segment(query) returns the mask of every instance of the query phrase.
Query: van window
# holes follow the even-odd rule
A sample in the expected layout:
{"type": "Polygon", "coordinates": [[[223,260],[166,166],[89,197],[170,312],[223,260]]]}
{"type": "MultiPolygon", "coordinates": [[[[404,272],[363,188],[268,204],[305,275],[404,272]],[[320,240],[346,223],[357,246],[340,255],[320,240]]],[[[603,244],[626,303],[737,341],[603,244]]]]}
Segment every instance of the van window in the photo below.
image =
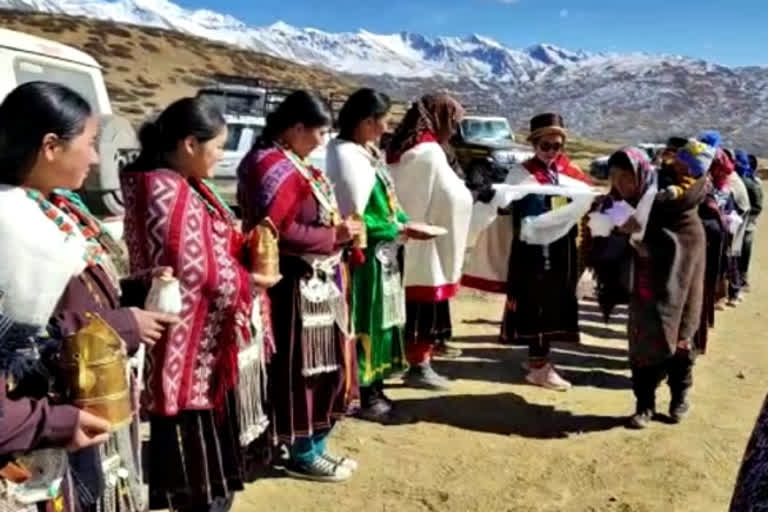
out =
{"type": "Polygon", "coordinates": [[[495,140],[508,138],[512,137],[509,125],[506,120],[493,120],[471,119],[466,119],[461,122],[462,131],[466,139],[491,139],[495,140]]]}
{"type": "Polygon", "coordinates": [[[263,126],[252,124],[232,123],[234,124],[227,124],[228,132],[227,140],[224,147],[224,151],[237,151],[240,147],[244,134],[247,138],[246,143],[247,147],[263,132],[263,126]]]}
{"type": "Polygon", "coordinates": [[[224,150],[229,151],[235,151],[239,148],[239,144],[245,125],[241,124],[230,124],[226,127],[228,128],[228,133],[226,142],[224,146],[224,150]]]}
{"type": "Polygon", "coordinates": [[[14,65],[14,69],[17,86],[29,82],[42,80],[50,82],[55,82],[66,86],[77,92],[87,100],[96,114],[100,113],[100,109],[94,82],[92,75],[86,72],[70,68],[23,58],[16,58],[14,65]]]}

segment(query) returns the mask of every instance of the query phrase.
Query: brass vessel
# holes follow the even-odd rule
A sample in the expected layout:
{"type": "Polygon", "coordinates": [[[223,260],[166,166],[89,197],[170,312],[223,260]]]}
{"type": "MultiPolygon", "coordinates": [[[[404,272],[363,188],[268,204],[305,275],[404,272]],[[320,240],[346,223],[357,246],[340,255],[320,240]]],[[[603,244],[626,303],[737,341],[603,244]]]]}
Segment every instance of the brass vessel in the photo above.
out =
{"type": "Polygon", "coordinates": [[[267,217],[258,224],[250,233],[249,246],[251,272],[269,277],[276,276],[280,274],[279,265],[279,234],[277,229],[271,219],[267,217]]]}
{"type": "Polygon", "coordinates": [[[65,395],[76,407],[83,409],[109,421],[115,429],[131,422],[133,413],[132,409],[128,376],[128,360],[124,348],[124,342],[115,330],[97,314],[89,314],[90,322],[75,334],[69,337],[63,347],[61,357],[61,367],[65,385],[65,395]]]}

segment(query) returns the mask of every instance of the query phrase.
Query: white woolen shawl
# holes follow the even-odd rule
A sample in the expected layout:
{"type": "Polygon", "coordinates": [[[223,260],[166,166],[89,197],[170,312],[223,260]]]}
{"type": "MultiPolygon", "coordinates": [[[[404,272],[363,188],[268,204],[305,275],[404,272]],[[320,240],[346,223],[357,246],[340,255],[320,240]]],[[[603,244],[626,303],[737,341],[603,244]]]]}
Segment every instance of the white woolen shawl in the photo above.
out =
{"type": "MultiPolygon", "coordinates": [[[[0,185],[0,289],[5,293],[4,310],[14,321],[44,327],[48,322],[70,279],[80,274],[85,268],[85,240],[77,227],[73,224],[69,234],[63,232],[54,222],[47,218],[35,201],[27,196],[26,191],[19,187],[0,185]]],[[[70,220],[62,213],[66,221],[70,220]]]]}
{"type": "Polygon", "coordinates": [[[472,212],[472,195],[450,165],[441,146],[433,141],[417,145],[403,154],[400,161],[389,166],[401,206],[413,222],[422,222],[443,227],[449,231],[446,235],[427,241],[409,240],[405,252],[404,282],[406,287],[439,287],[447,285],[459,285],[472,212]]]}

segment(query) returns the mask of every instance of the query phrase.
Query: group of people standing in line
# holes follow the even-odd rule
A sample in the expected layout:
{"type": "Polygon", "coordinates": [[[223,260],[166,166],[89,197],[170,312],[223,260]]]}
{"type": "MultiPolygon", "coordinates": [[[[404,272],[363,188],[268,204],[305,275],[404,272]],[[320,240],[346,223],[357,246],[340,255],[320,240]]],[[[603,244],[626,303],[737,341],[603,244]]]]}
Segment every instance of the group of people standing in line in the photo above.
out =
{"type": "Polygon", "coordinates": [[[116,271],[121,245],[76,196],[96,158],[97,119],[87,102],[74,91],[53,83],[32,82],[11,91],[0,107],[0,234],[5,258],[0,276],[0,399],[3,498],[25,488],[23,454],[42,453],[65,461],[38,498],[7,507],[138,512],[147,509],[226,510],[266,458],[296,478],[333,482],[347,481],[359,466],[353,459],[331,452],[326,444],[336,422],[349,415],[382,423],[399,421],[396,404],[385,394],[385,380],[402,371],[407,385],[439,390],[451,385],[431,364],[435,354],[453,356],[450,302],[463,285],[507,293],[501,341],[529,345],[528,382],[557,391],[571,387],[550,362],[551,342],[579,342],[577,284],[586,266],[596,269],[599,298],[607,313],[619,302],[630,303],[630,356],[637,409],[630,425],[643,428],[654,418],[656,386],[667,375],[672,392],[671,416],[679,422],[687,412],[693,362],[722,298],[735,306],[746,291],[754,224],[761,207],[760,185],[747,155],[723,150],[712,133],[705,140],[671,139],[658,170],[640,149],[624,148],[611,157],[612,192],[596,198],[587,178],[564,154],[567,135],[562,117],[545,113],[530,121],[534,158],[510,169],[505,183],[467,189],[449,144],[464,111],[449,94],[427,95],[412,105],[383,151],[377,145],[388,126],[390,102],[386,95],[365,88],[351,95],[338,116],[339,135],[328,144],[326,170],[314,169],[307,158],[325,139],[333,121],[323,102],[303,90],[293,93],[267,117],[266,127],[238,169],[240,220],[209,182],[228,135],[223,114],[199,97],[177,100],[140,130],[140,157],[121,172],[129,276],[116,271]],[[92,414],[55,399],[56,370],[46,366],[66,340],[89,324],[96,314],[119,335],[129,356],[145,346],[146,375],[134,381],[134,422],[119,428],[92,414]],[[182,297],[179,314],[150,312],[142,308],[153,278],[176,277],[182,297]],[[587,214],[612,220],[620,202],[634,213],[599,237],[581,220],[587,214]],[[277,272],[267,273],[258,260],[272,255],[252,249],[266,227],[276,235],[277,272]],[[148,477],[141,476],[139,417],[149,421],[148,477]],[[479,204],[494,212],[482,233],[471,234],[473,211],[479,204]],[[118,471],[107,472],[104,462],[116,456],[118,471]],[[507,202],[505,191],[528,191],[507,202]],[[474,260],[463,264],[469,242],[474,260]],[[144,499],[143,480],[149,484],[149,500],[144,499]]]}

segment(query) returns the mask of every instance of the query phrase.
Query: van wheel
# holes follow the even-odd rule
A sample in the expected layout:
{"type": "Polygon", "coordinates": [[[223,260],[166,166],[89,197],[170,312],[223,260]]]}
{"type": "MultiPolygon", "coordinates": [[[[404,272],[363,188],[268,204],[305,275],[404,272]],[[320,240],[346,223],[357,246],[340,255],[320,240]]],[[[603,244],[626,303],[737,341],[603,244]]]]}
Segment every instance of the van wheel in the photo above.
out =
{"type": "Polygon", "coordinates": [[[466,185],[471,190],[475,190],[483,188],[486,184],[490,183],[490,178],[491,168],[488,162],[480,161],[475,161],[470,164],[466,173],[466,185]]]}
{"type": "Polygon", "coordinates": [[[127,119],[112,115],[106,115],[101,117],[101,125],[99,141],[99,164],[97,169],[92,170],[87,179],[81,192],[88,207],[97,215],[122,215],[124,211],[123,201],[120,190],[120,171],[137,157],[139,152],[139,142],[134,128],[127,119]]]}

